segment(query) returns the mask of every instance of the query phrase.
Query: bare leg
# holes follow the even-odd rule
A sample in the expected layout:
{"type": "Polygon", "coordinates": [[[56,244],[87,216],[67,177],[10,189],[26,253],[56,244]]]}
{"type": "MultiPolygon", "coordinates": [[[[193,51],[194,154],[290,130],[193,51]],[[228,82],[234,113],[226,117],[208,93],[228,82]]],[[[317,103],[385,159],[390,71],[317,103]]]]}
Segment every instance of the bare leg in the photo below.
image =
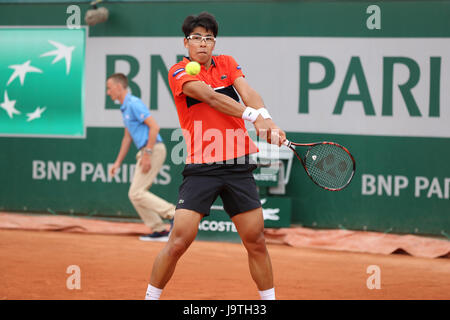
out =
{"type": "Polygon", "coordinates": [[[258,288],[261,291],[273,288],[273,277],[271,261],[266,247],[264,235],[264,222],[261,207],[253,210],[243,213],[234,216],[232,219],[248,253],[248,258],[250,273],[258,288]]]}
{"type": "Polygon", "coordinates": [[[174,272],[177,262],[194,240],[198,231],[198,226],[203,216],[202,214],[194,211],[183,209],[178,209],[175,213],[174,225],[169,239],[165,247],[160,252],[154,262],[150,280],[151,285],[157,288],[163,289],[172,276],[174,272]]]}

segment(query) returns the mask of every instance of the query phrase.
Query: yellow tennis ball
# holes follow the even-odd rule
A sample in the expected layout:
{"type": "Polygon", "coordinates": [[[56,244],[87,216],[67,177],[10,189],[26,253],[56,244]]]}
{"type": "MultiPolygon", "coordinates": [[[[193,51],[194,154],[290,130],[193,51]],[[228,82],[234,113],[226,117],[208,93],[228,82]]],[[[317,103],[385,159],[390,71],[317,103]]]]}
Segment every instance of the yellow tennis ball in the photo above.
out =
{"type": "Polygon", "coordinates": [[[185,70],[188,74],[192,75],[196,75],[201,71],[201,67],[199,63],[195,61],[191,61],[185,66],[185,70]]]}

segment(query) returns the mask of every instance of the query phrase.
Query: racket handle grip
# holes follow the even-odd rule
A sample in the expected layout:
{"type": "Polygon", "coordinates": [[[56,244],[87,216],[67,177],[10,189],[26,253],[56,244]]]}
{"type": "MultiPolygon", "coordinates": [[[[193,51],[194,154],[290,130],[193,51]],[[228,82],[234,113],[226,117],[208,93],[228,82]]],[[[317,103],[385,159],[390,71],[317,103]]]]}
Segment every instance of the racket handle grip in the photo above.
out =
{"type": "Polygon", "coordinates": [[[291,145],[291,142],[290,141],[286,139],[286,140],[282,143],[288,147],[292,146],[291,145]]]}

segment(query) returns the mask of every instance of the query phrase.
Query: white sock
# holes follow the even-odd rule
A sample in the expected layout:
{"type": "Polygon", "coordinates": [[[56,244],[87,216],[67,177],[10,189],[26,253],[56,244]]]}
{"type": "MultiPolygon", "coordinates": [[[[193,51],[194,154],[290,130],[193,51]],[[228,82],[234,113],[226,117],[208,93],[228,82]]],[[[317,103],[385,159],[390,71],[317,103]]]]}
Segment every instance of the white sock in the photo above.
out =
{"type": "Polygon", "coordinates": [[[155,287],[149,284],[147,290],[145,298],[145,300],[159,300],[161,294],[163,290],[155,287]]]}
{"type": "Polygon", "coordinates": [[[261,291],[259,291],[259,293],[262,301],[263,300],[275,300],[275,292],[274,288],[272,288],[267,290],[261,291]]]}

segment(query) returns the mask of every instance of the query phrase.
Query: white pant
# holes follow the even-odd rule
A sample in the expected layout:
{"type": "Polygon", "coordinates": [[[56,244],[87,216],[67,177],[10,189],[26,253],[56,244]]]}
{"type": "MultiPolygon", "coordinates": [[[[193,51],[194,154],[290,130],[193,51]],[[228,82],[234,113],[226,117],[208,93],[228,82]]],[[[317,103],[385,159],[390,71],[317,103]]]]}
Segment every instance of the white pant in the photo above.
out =
{"type": "Polygon", "coordinates": [[[162,219],[173,219],[175,212],[175,206],[163,199],[148,191],[161,168],[165,160],[167,151],[165,145],[162,143],[156,143],[153,148],[151,156],[151,168],[147,173],[143,173],[140,164],[142,150],[138,152],[136,156],[137,162],[132,182],[128,194],[129,198],[137,212],[143,221],[145,225],[152,229],[152,232],[160,232],[166,230],[162,219]]]}

